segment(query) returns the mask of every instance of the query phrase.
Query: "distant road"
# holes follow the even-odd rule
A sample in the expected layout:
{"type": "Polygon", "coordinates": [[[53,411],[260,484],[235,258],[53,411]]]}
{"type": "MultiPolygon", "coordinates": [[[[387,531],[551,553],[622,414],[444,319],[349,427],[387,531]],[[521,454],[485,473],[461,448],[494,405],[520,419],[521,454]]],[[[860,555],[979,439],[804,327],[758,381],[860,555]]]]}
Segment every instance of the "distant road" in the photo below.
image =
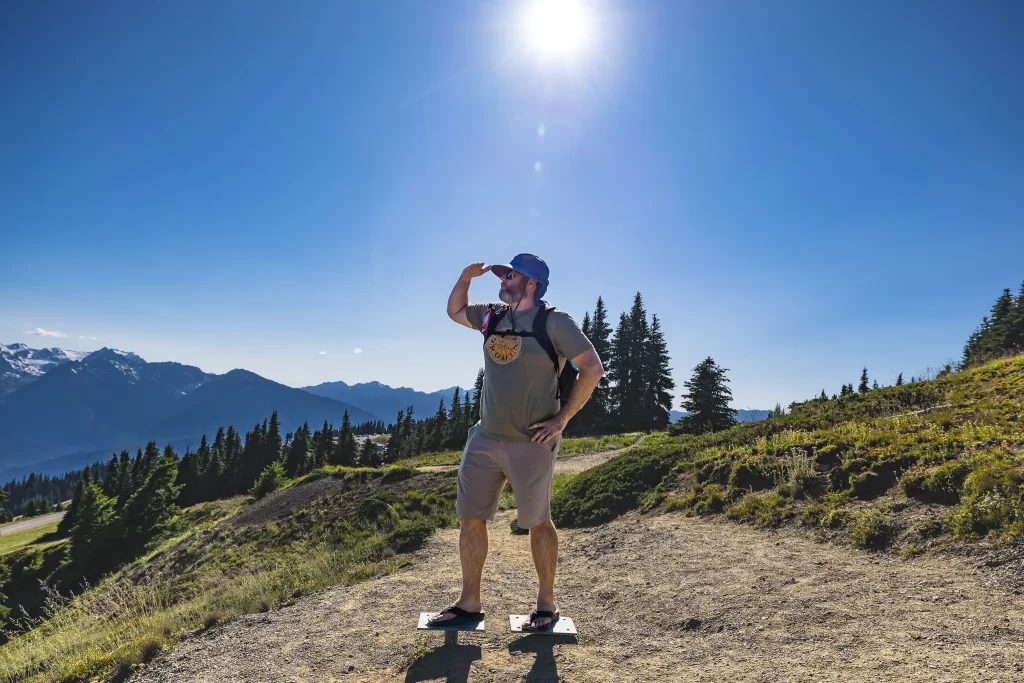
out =
{"type": "Polygon", "coordinates": [[[5,535],[18,532],[23,531],[58,521],[64,516],[65,512],[63,511],[21,520],[17,522],[0,526],[0,535],[5,535]]]}

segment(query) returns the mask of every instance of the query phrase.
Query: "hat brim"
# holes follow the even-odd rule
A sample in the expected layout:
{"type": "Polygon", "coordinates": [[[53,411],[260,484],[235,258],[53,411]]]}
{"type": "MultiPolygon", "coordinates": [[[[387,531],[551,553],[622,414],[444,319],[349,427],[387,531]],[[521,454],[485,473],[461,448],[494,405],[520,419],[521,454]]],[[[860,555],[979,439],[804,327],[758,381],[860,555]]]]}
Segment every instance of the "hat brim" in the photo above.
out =
{"type": "Polygon", "coordinates": [[[496,276],[500,278],[504,278],[507,274],[509,272],[514,270],[511,265],[507,264],[499,264],[497,265],[492,265],[490,269],[496,276]]]}

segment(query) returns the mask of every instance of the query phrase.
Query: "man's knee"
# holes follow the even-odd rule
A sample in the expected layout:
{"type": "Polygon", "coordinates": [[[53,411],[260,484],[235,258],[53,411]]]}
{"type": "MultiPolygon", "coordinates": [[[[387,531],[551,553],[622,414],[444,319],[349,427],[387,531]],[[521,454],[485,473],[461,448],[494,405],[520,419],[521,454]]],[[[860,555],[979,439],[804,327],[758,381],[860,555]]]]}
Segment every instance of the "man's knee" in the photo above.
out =
{"type": "Polygon", "coordinates": [[[529,528],[530,534],[552,534],[556,533],[555,526],[551,520],[544,520],[529,528]]]}
{"type": "Polygon", "coordinates": [[[470,518],[468,517],[460,517],[462,528],[469,530],[477,530],[486,529],[486,520],[470,518]]]}

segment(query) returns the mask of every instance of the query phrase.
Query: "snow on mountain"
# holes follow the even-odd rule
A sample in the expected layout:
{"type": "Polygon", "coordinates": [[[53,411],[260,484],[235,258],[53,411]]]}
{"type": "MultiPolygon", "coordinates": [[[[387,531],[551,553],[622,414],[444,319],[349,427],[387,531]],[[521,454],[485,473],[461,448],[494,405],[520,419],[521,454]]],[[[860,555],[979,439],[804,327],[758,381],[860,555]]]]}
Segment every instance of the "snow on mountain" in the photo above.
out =
{"type": "Polygon", "coordinates": [[[0,344],[0,397],[13,391],[33,381],[58,366],[70,361],[78,361],[90,355],[86,352],[55,348],[33,349],[23,344],[17,343],[8,345],[0,344]]]}

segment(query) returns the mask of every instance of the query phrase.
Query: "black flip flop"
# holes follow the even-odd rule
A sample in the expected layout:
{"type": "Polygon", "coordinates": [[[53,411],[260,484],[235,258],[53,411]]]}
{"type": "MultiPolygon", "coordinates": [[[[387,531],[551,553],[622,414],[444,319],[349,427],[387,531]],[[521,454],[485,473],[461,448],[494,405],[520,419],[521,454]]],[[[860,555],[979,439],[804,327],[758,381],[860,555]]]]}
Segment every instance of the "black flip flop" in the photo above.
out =
{"type": "Polygon", "coordinates": [[[477,622],[485,618],[484,612],[469,612],[453,605],[444,609],[434,617],[428,618],[427,623],[432,626],[445,626],[471,622],[477,622]],[[435,621],[436,617],[445,614],[451,614],[456,615],[451,619],[439,621],[435,621]]]}
{"type": "Polygon", "coordinates": [[[560,617],[559,609],[554,611],[542,610],[533,610],[529,616],[529,620],[522,624],[521,630],[525,632],[537,632],[551,630],[560,617]],[[539,618],[546,618],[552,619],[549,623],[541,627],[536,627],[532,624],[539,618]]]}

